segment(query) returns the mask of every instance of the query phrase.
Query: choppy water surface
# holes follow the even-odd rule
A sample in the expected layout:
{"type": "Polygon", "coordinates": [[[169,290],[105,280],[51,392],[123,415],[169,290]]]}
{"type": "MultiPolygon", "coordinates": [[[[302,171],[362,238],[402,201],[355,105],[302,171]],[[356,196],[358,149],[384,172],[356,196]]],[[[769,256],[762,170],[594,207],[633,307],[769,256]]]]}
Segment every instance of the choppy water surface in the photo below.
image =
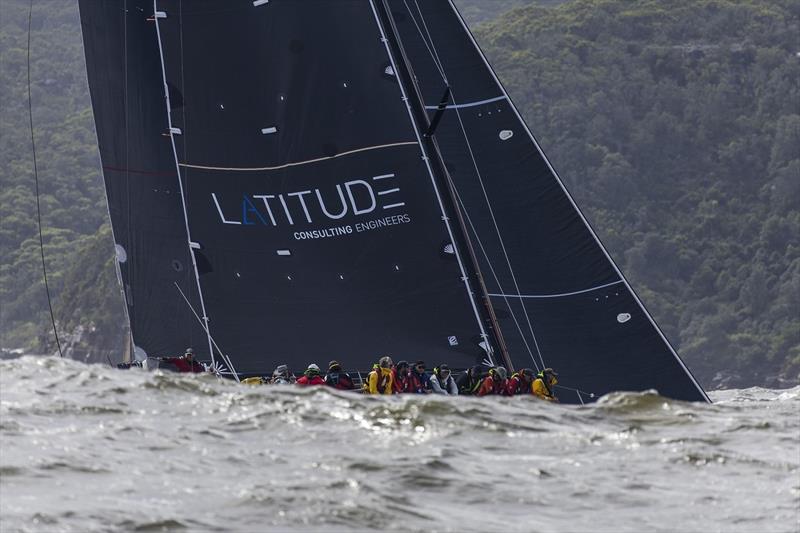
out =
{"type": "Polygon", "coordinates": [[[172,530],[316,530],[385,529],[439,531],[797,531],[800,527],[800,387],[782,391],[761,389],[733,390],[713,394],[715,405],[697,405],[666,400],[654,394],[615,394],[587,407],[551,405],[528,398],[373,397],[290,387],[247,387],[205,376],[120,371],[51,358],[26,357],[0,363],[0,530],[11,531],[172,530]]]}

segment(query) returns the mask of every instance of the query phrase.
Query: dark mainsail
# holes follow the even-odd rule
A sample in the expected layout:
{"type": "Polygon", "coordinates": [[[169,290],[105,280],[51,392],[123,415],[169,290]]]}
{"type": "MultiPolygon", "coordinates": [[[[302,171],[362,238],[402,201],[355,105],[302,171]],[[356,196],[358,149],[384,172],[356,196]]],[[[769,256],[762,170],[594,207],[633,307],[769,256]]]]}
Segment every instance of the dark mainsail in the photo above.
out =
{"type": "Polygon", "coordinates": [[[450,89],[449,104],[434,133],[457,191],[458,201],[468,225],[468,233],[478,252],[478,261],[515,367],[555,367],[561,372],[562,382],[574,388],[601,394],[615,390],[643,390],[653,388],[670,397],[708,402],[708,398],[654,322],[581,213],[520,116],[451,1],[387,0],[400,37],[432,117],[445,87],[450,89]]]}
{"type": "MultiPolygon", "coordinates": [[[[666,395],[691,400],[707,399],[611,260],[529,132],[451,3],[441,0],[226,0],[80,0],[87,66],[110,211],[134,341],[139,357],[176,354],[188,345],[238,377],[266,373],[282,362],[296,368],[340,358],[350,369],[367,370],[381,354],[465,368],[488,359],[514,366],[557,367],[566,386],[596,393],[654,388],[666,395]]],[[[588,399],[580,393],[562,398],[576,402],[588,399]]]]}
{"type": "Polygon", "coordinates": [[[188,336],[180,328],[197,329],[205,316],[215,356],[240,375],[263,373],[286,361],[295,368],[336,358],[362,371],[387,352],[396,359],[423,359],[462,368],[482,361],[487,355],[480,347],[485,321],[473,300],[460,251],[417,130],[371,4],[365,1],[307,0],[303,2],[81,0],[81,8],[89,76],[115,237],[128,253],[122,276],[134,297],[131,308],[147,307],[147,313],[131,313],[134,343],[149,355],[175,353],[189,342],[210,344],[195,334],[188,336]],[[139,246],[132,248],[125,236],[130,233],[139,246]]]}

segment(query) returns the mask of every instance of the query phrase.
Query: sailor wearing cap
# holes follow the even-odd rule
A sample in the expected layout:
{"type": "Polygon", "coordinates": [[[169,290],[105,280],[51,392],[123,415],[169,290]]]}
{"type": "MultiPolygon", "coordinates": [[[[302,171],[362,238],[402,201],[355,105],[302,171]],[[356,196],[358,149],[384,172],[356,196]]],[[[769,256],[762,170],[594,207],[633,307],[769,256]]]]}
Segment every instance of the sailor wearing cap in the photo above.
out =
{"type": "Polygon", "coordinates": [[[532,391],[534,395],[544,400],[557,402],[558,400],[553,391],[554,386],[558,383],[558,374],[554,372],[552,368],[546,368],[538,373],[537,376],[532,385],[532,391]]]}

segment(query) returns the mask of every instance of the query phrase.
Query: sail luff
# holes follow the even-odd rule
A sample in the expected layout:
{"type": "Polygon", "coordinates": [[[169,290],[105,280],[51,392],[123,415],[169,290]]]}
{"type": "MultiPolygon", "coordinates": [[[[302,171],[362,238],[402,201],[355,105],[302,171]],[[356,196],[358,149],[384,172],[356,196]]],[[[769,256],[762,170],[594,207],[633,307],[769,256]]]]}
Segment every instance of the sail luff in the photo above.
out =
{"type": "Polygon", "coordinates": [[[710,399],[705,391],[699,384],[694,376],[685,364],[644,305],[640,298],[609,253],[588,220],[580,209],[557,172],[544,152],[495,72],[488,61],[483,51],[475,39],[457,8],[452,0],[448,0],[448,2],[476,51],[484,63],[486,68],[508,101],[511,108],[532,142],[565,195],[594,239],[596,243],[626,287],[630,291],[641,310],[700,394],[710,404],[710,399]]]}

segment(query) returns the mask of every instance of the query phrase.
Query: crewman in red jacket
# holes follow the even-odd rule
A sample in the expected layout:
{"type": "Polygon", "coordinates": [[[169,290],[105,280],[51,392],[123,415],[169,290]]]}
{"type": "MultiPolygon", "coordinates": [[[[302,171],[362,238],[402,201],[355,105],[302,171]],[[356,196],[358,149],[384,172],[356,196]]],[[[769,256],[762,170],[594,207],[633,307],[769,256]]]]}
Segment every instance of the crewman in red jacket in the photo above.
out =
{"type": "Polygon", "coordinates": [[[392,370],[393,376],[393,392],[396,394],[407,392],[409,381],[409,363],[403,360],[398,362],[392,370]]]}
{"type": "Polygon", "coordinates": [[[297,379],[296,384],[302,386],[325,385],[325,382],[323,378],[320,374],[320,370],[318,365],[312,363],[308,367],[303,376],[297,379]]]}
{"type": "Polygon", "coordinates": [[[524,368],[511,375],[507,383],[507,395],[511,396],[533,394],[532,384],[535,376],[534,371],[530,368],[524,368]]]}
{"type": "Polygon", "coordinates": [[[507,372],[506,367],[498,366],[490,369],[488,375],[484,377],[478,390],[477,396],[494,395],[507,395],[507,372]]]}
{"type": "Polygon", "coordinates": [[[176,371],[180,373],[198,373],[205,372],[205,369],[202,364],[194,360],[193,350],[191,347],[186,349],[184,355],[179,357],[161,358],[160,361],[174,366],[176,371]]]}

